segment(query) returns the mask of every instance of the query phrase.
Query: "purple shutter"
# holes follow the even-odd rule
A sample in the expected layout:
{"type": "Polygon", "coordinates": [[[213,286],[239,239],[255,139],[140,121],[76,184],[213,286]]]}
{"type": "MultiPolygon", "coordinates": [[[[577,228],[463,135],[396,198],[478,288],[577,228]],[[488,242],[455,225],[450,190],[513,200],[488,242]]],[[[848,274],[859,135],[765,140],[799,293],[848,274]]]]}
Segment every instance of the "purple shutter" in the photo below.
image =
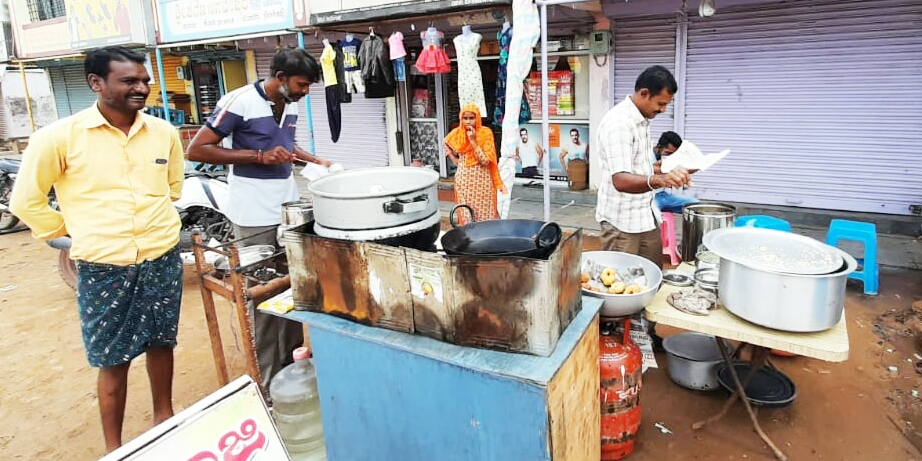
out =
{"type": "Polygon", "coordinates": [[[686,139],[694,141],[705,153],[731,149],[731,154],[709,171],[696,174],[690,192],[704,199],[893,214],[909,214],[909,205],[922,203],[922,77],[922,2],[915,0],[826,0],[777,3],[720,9],[713,18],[689,17],[685,126],[686,139]]]}

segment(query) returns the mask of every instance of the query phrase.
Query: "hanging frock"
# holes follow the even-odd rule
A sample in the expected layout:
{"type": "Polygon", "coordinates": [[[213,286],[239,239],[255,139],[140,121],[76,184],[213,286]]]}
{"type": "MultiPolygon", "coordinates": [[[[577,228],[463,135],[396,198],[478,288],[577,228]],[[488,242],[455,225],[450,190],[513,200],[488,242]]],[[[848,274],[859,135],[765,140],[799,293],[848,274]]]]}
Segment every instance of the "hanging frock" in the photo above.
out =
{"type": "Polygon", "coordinates": [[[421,33],[423,48],[415,64],[415,68],[422,74],[449,73],[451,69],[449,58],[441,46],[441,39],[444,35],[434,27],[429,27],[425,32],[421,33]]]}
{"type": "MultiPolygon", "coordinates": [[[[498,78],[496,88],[496,101],[493,116],[495,126],[502,126],[505,113],[507,78],[507,65],[512,34],[512,27],[510,26],[497,33],[497,38],[500,48],[498,78]]],[[[531,120],[531,111],[526,97],[522,96],[520,107],[519,118],[519,124],[525,123],[531,120]]]]}
{"type": "Polygon", "coordinates": [[[459,107],[464,107],[470,104],[476,105],[481,114],[487,114],[481,69],[476,59],[480,46],[482,36],[477,33],[470,32],[459,35],[453,39],[457,57],[458,69],[458,85],[459,107]]]}

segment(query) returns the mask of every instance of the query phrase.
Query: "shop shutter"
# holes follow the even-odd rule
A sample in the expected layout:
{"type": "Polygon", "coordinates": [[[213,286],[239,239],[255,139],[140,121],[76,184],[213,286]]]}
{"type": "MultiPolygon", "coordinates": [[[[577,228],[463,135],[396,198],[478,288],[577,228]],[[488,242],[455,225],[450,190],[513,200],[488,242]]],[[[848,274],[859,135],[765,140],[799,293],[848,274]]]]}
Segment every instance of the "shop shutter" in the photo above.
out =
{"type": "MultiPolygon", "coordinates": [[[[636,18],[612,21],[614,49],[614,104],[618,103],[634,92],[634,87],[637,78],[644,69],[654,65],[661,65],[674,72],[675,65],[676,31],[675,21],[670,17],[636,18]]],[[[670,104],[666,112],[655,117],[649,128],[654,145],[662,132],[674,130],[674,104],[670,104]]]]}
{"type": "Polygon", "coordinates": [[[685,134],[707,153],[731,148],[731,154],[709,171],[696,174],[694,192],[700,198],[753,203],[893,214],[910,214],[909,205],[922,203],[922,156],[915,140],[922,139],[922,78],[922,34],[920,30],[922,3],[917,0],[816,0],[722,9],[712,19],[692,18],[689,26],[685,134]]]}
{"type": "Polygon", "coordinates": [[[314,138],[316,154],[321,157],[341,164],[348,169],[382,166],[387,166],[389,162],[388,135],[385,122],[385,99],[367,99],[361,94],[352,94],[352,102],[341,104],[342,129],[338,142],[332,143],[326,108],[325,90],[322,84],[316,84],[311,87],[311,108],[313,115],[314,138]]]}
{"type": "Polygon", "coordinates": [[[87,84],[82,63],[79,65],[50,67],[46,69],[51,81],[58,117],[63,118],[87,108],[96,101],[96,96],[87,84]]]}
{"type": "MultiPolygon", "coordinates": [[[[304,98],[298,102],[298,123],[296,128],[295,139],[297,144],[304,149],[310,151],[310,146],[311,134],[308,126],[306,111],[308,106],[304,98]]],[[[254,53],[258,78],[263,79],[270,75],[271,64],[275,51],[255,51],[254,53]]],[[[314,96],[312,87],[311,97],[314,96]]]]}

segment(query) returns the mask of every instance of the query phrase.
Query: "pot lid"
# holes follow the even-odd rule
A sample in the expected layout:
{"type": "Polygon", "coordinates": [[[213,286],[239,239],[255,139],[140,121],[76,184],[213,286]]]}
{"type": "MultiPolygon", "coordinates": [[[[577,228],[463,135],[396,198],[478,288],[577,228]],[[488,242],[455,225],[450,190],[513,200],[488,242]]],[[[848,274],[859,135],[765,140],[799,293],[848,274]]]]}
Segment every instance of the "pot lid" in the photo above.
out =
{"type": "Polygon", "coordinates": [[[427,188],[435,184],[439,178],[439,174],[431,169],[416,167],[378,167],[352,170],[328,175],[310,182],[308,189],[314,196],[337,199],[361,199],[377,197],[385,197],[401,195],[427,188]]]}
{"type": "Polygon", "coordinates": [[[713,230],[704,236],[703,241],[707,248],[722,258],[756,269],[780,273],[804,275],[815,275],[828,274],[838,270],[844,265],[844,259],[837,249],[812,238],[788,232],[770,229],[746,227],[732,227],[713,230]]]}

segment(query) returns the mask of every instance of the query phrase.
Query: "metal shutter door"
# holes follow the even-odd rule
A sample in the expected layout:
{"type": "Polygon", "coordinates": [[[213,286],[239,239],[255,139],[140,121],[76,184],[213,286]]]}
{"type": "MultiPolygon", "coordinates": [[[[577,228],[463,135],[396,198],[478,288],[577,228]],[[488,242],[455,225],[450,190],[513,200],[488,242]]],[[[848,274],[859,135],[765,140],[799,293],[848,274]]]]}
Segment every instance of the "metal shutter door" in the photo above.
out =
{"type": "Polygon", "coordinates": [[[97,98],[96,94],[89,88],[84,71],[83,64],[72,66],[65,66],[61,68],[63,73],[67,95],[69,102],[71,113],[72,114],[88,108],[96,102],[97,98]]]}
{"type": "Polygon", "coordinates": [[[352,102],[341,104],[342,129],[338,142],[332,143],[326,108],[325,90],[322,83],[311,86],[311,106],[315,139],[316,154],[321,157],[341,164],[348,169],[382,166],[389,165],[388,136],[385,121],[385,99],[366,99],[363,94],[352,94],[352,102]]]}
{"type": "Polygon", "coordinates": [[[46,69],[51,81],[58,118],[64,118],[89,107],[96,101],[96,96],[89,87],[86,81],[82,64],[74,66],[62,66],[50,67],[46,69]]]}
{"type": "MultiPolygon", "coordinates": [[[[673,72],[675,67],[676,27],[673,18],[659,16],[654,18],[643,18],[619,20],[617,18],[612,21],[614,48],[614,104],[619,103],[634,92],[634,87],[637,78],[643,70],[654,65],[661,65],[673,72]]],[[[666,112],[658,115],[651,121],[650,132],[654,145],[662,132],[674,130],[674,104],[670,104],[666,112]]]]}
{"type": "MultiPolygon", "coordinates": [[[[295,138],[296,143],[304,150],[309,151],[310,147],[311,134],[307,122],[306,114],[307,106],[305,98],[298,102],[298,121],[296,129],[295,138]]],[[[276,51],[255,51],[254,53],[258,78],[263,79],[267,78],[270,74],[271,63],[276,51]]],[[[314,96],[312,87],[311,97],[314,96]]]]}
{"type": "Polygon", "coordinates": [[[922,34],[920,30],[922,3],[916,0],[814,1],[728,8],[708,20],[693,17],[689,27],[685,134],[707,153],[731,148],[732,153],[712,170],[696,174],[693,192],[702,198],[754,203],[894,214],[909,214],[909,205],[922,202],[922,180],[922,164],[917,146],[911,140],[922,138],[922,78],[922,34]]]}
{"type": "Polygon", "coordinates": [[[66,90],[66,84],[64,80],[63,72],[60,67],[50,67],[46,69],[48,73],[52,87],[58,118],[63,118],[71,115],[70,105],[66,90]]]}

